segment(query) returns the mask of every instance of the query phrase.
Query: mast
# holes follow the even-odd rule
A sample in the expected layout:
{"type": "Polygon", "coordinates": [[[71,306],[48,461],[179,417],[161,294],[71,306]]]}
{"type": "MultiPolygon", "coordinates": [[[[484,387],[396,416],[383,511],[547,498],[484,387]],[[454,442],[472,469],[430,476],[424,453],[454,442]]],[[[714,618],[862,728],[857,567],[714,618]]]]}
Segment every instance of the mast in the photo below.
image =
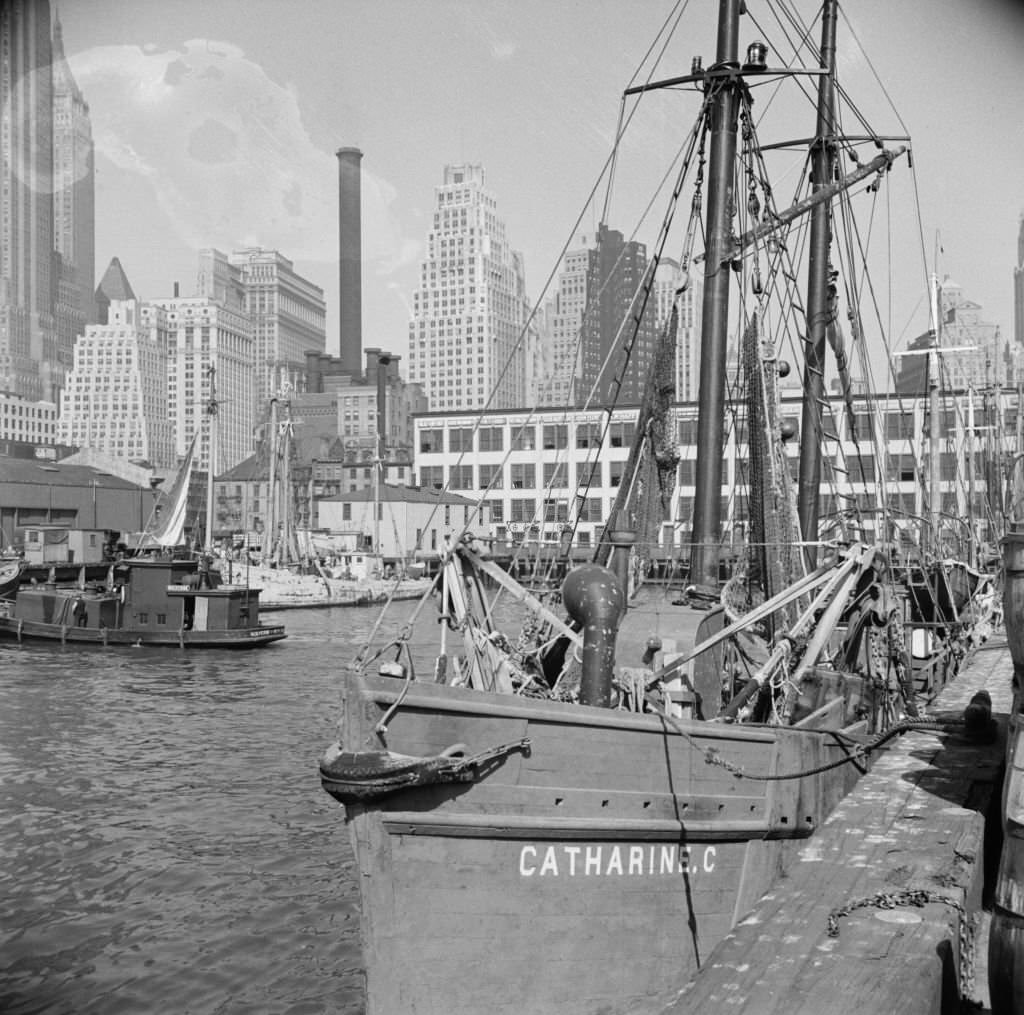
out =
{"type": "Polygon", "coordinates": [[[208,479],[207,484],[205,549],[212,553],[214,545],[213,534],[214,508],[214,483],[216,463],[216,424],[218,413],[218,404],[216,396],[215,374],[217,369],[212,365],[208,368],[209,384],[209,398],[206,411],[209,419],[208,479]]]}
{"type": "Polygon", "coordinates": [[[268,492],[268,503],[266,537],[264,543],[264,551],[265,561],[272,559],[275,550],[277,517],[276,500],[276,469],[277,447],[277,396],[271,396],[270,403],[270,442],[268,492]]]}
{"type": "Polygon", "coordinates": [[[381,488],[386,448],[386,398],[387,368],[391,358],[385,354],[379,354],[377,372],[376,424],[377,434],[374,467],[373,539],[373,552],[379,559],[381,570],[383,574],[383,558],[380,541],[381,488]]]}
{"type": "MultiPolygon", "coordinates": [[[[975,392],[972,384],[968,384],[966,388],[967,398],[966,444],[967,474],[967,489],[965,518],[969,535],[968,550],[968,564],[975,566],[975,550],[981,526],[975,515],[976,485],[976,462],[975,419],[974,400],[975,392]]],[[[986,470],[986,491],[990,491],[992,484],[991,476],[986,470]]]]}
{"type": "MultiPolygon", "coordinates": [[[[834,306],[829,283],[829,253],[832,235],[831,204],[826,201],[815,205],[811,210],[807,300],[807,329],[798,488],[798,512],[807,565],[811,569],[816,565],[821,473],[821,413],[824,400],[824,371],[827,328],[834,315],[834,306]]],[[[823,73],[818,81],[817,126],[811,155],[812,165],[811,173],[812,193],[824,188],[833,180],[836,170],[834,61],[836,42],[836,0],[826,0],[823,6],[820,63],[823,73]]]]}
{"type": "Polygon", "coordinates": [[[283,427],[284,443],[282,458],[281,501],[280,511],[282,536],[281,541],[281,554],[285,563],[290,563],[293,558],[293,549],[291,507],[291,473],[290,469],[291,447],[291,412],[290,399],[285,404],[285,422],[283,427]]]}
{"type": "Polygon", "coordinates": [[[716,58],[717,68],[735,68],[736,74],[710,80],[709,87],[716,91],[711,103],[711,140],[709,158],[707,249],[702,314],[698,435],[690,583],[713,586],[718,583],[718,548],[720,539],[723,437],[724,433],[726,364],[730,278],[731,216],[734,203],[734,163],[737,146],[737,128],[740,90],[745,87],[739,75],[738,37],[741,0],[720,0],[716,58]]]}
{"type": "Polygon", "coordinates": [[[991,358],[986,357],[986,371],[984,395],[982,401],[982,413],[984,430],[983,447],[983,471],[985,483],[985,517],[976,524],[971,544],[971,550],[968,562],[974,567],[979,567],[981,540],[990,538],[993,526],[1000,513],[1000,508],[1004,501],[1003,478],[998,444],[996,438],[996,428],[1002,415],[999,395],[1000,389],[994,376],[991,358]]]}
{"type": "Polygon", "coordinates": [[[934,342],[927,358],[927,374],[929,413],[929,522],[933,548],[938,551],[939,542],[938,538],[941,497],[941,464],[939,450],[939,359],[941,318],[940,291],[937,274],[931,275],[931,308],[934,342]]]}

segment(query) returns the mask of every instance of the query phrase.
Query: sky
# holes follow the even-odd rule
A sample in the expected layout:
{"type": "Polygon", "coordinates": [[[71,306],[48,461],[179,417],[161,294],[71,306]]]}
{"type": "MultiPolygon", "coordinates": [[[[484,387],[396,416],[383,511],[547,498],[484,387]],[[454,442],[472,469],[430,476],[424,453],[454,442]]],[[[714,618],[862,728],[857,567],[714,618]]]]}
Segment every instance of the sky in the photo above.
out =
{"type": "MultiPolygon", "coordinates": [[[[622,95],[675,3],[671,0],[126,0],[56,0],[68,60],[90,107],[96,153],[96,261],[98,277],[116,255],[141,299],[193,293],[199,248],[275,247],[324,290],[328,303],[328,351],[337,354],[337,148],[362,149],[363,345],[405,354],[408,319],[438,186],[446,163],[482,163],[513,247],[524,253],[529,296],[536,300],[571,235],[593,229],[599,213],[584,206],[611,150],[622,95]]],[[[1000,0],[858,0],[842,10],[838,54],[841,82],[855,97],[863,83],[873,126],[913,138],[913,173],[906,172],[897,203],[921,216],[895,251],[891,283],[900,288],[908,340],[921,330],[911,319],[923,285],[922,250],[941,276],[950,275],[1004,333],[1013,335],[1012,285],[1024,196],[1024,3],[1000,0]]],[[[624,163],[607,223],[630,235],[656,165],[660,174],[693,116],[667,96],[635,129],[648,154],[624,163]]],[[[657,78],[686,73],[696,54],[714,62],[715,2],[689,0],[681,28],[667,48],[657,78]]],[[[756,39],[767,15],[763,0],[749,0],[740,49],[756,39]]],[[[652,246],[660,216],[653,217],[636,236],[652,246]]],[[[817,4],[799,1],[796,8],[809,20],[817,4]]],[[[813,114],[798,129],[810,134],[813,114]]]]}

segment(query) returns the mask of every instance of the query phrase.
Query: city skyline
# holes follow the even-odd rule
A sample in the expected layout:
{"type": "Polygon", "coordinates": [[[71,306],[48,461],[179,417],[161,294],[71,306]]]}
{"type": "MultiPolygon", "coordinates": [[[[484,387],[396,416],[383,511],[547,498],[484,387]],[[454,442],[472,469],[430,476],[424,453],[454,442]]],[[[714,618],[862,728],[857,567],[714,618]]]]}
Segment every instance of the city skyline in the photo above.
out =
{"type": "MultiPolygon", "coordinates": [[[[169,294],[175,280],[190,292],[196,248],[259,245],[280,250],[326,292],[329,352],[338,352],[336,147],[353,144],[363,150],[363,342],[403,353],[418,268],[429,232],[433,188],[443,165],[463,160],[483,163],[508,223],[510,245],[524,252],[528,298],[536,303],[609,148],[619,96],[670,6],[595,2],[585,22],[579,5],[473,3],[260,3],[239,5],[142,4],[130,9],[103,0],[60,10],[68,59],[92,110],[97,151],[97,265],[119,255],[144,300],[169,294]]],[[[922,236],[896,252],[908,310],[894,320],[893,334],[904,345],[919,334],[923,272],[902,266],[914,255],[952,277],[1010,335],[1018,219],[1024,203],[1024,138],[1013,128],[1022,77],[1013,44],[1024,37],[1024,17],[1014,4],[991,1],[929,3],[925,21],[906,5],[890,8],[871,0],[850,13],[853,30],[872,60],[870,67],[847,42],[839,50],[840,71],[850,90],[877,71],[914,141],[915,186],[922,213],[922,236]]],[[[684,73],[693,54],[713,58],[713,12],[708,14],[705,36],[674,44],[669,64],[684,73]]],[[[631,228],[632,208],[608,217],[611,228],[631,228]]],[[[677,139],[650,134],[659,158],[677,139]]],[[[743,43],[757,30],[745,22],[743,43]]]]}

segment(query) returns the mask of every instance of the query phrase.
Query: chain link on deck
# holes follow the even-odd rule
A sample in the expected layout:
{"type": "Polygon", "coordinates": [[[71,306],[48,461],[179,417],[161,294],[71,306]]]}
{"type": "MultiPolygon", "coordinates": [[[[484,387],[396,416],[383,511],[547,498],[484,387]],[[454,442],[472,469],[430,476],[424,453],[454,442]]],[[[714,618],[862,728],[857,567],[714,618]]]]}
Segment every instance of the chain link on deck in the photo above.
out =
{"type": "Polygon", "coordinates": [[[905,889],[891,892],[880,892],[850,902],[831,911],[827,919],[827,931],[829,937],[839,937],[839,919],[857,910],[871,907],[886,910],[892,910],[906,906],[921,908],[930,903],[937,903],[947,905],[954,909],[964,918],[964,910],[961,903],[945,895],[925,889],[905,889]]]}
{"type": "Polygon", "coordinates": [[[921,908],[929,903],[941,904],[954,909],[958,915],[957,935],[958,939],[958,986],[961,998],[968,1005],[977,1005],[972,999],[975,988],[977,932],[977,914],[967,914],[962,903],[944,894],[926,889],[905,889],[897,891],[882,892],[855,900],[830,912],[827,919],[827,933],[830,938],[839,937],[839,919],[859,909],[870,908],[892,910],[902,907],[921,908]]]}

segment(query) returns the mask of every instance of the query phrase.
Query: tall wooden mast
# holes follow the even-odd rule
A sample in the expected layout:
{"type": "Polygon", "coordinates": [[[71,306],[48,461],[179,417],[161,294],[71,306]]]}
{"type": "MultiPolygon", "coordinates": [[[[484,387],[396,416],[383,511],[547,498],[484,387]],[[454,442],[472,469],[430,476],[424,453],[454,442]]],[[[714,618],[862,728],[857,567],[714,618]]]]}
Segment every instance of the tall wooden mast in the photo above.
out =
{"type": "Polygon", "coordinates": [[[264,563],[269,563],[274,557],[276,549],[278,520],[277,495],[277,477],[276,473],[277,463],[278,433],[277,398],[273,394],[270,400],[270,439],[267,520],[263,549],[264,563]]]}
{"type": "Polygon", "coordinates": [[[217,435],[217,421],[219,406],[216,394],[215,366],[211,365],[208,369],[209,385],[209,398],[206,409],[209,421],[208,430],[209,443],[207,467],[207,486],[205,530],[205,551],[212,553],[214,546],[214,485],[216,465],[217,435]]]}
{"type": "Polygon", "coordinates": [[[717,585],[721,519],[722,455],[724,430],[727,335],[730,280],[731,221],[734,204],[734,165],[737,147],[737,129],[740,92],[744,85],[739,74],[738,37],[741,0],[720,0],[716,68],[733,68],[737,73],[710,79],[710,87],[716,90],[711,103],[706,269],[702,308],[698,438],[690,577],[692,584],[717,585]]]}
{"type": "MultiPolygon", "coordinates": [[[[798,513],[808,567],[812,569],[816,562],[821,472],[822,411],[825,391],[824,372],[827,330],[834,312],[834,304],[829,291],[829,252],[832,236],[831,203],[826,201],[812,207],[810,226],[805,355],[798,495],[798,513]]],[[[812,193],[828,185],[834,178],[836,169],[834,60],[836,43],[836,0],[825,0],[823,7],[820,62],[823,73],[818,80],[817,125],[811,156],[812,193]]]]}

